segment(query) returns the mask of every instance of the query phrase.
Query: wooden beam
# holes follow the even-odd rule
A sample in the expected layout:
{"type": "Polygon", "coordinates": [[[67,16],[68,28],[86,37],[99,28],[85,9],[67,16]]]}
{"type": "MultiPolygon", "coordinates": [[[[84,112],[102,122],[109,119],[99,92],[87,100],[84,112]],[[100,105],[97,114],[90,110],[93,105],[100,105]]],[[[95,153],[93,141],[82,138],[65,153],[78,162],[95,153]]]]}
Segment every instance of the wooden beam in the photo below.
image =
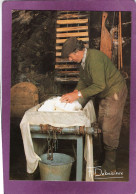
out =
{"type": "MultiPolygon", "coordinates": [[[[56,46],[56,50],[62,50],[62,46],[56,46]]],[[[86,48],[89,48],[89,44],[84,44],[86,48]]]]}
{"type": "Polygon", "coordinates": [[[75,19],[71,20],[57,20],[57,24],[61,25],[62,24],[75,24],[88,23],[88,19],[75,19]]]}
{"type": "Polygon", "coordinates": [[[101,35],[100,50],[104,53],[111,59],[112,55],[112,39],[111,35],[107,29],[105,25],[106,20],[108,16],[108,13],[107,12],[103,12],[102,15],[102,24],[101,35]]]}
{"type": "Polygon", "coordinates": [[[61,50],[62,48],[62,46],[56,46],[56,50],[61,50]]]}
{"type": "Polygon", "coordinates": [[[83,14],[76,13],[78,14],[62,14],[57,17],[59,19],[61,19],[68,18],[66,19],[73,18],[86,17],[87,17],[87,14],[81,15],[83,14]]]}
{"type": "MultiPolygon", "coordinates": [[[[58,44],[63,43],[68,39],[56,39],[56,43],[58,44]]],[[[89,37],[85,37],[87,38],[76,38],[79,40],[86,41],[84,42],[89,42],[89,37]]]]}
{"type": "Polygon", "coordinates": [[[56,62],[59,63],[72,63],[67,59],[69,58],[62,58],[56,57],[56,62]]]}
{"type": "Polygon", "coordinates": [[[73,69],[81,67],[80,66],[80,64],[70,65],[71,64],[67,65],[69,64],[66,65],[63,64],[59,65],[55,65],[55,69],[73,69]]]}
{"type": "Polygon", "coordinates": [[[58,33],[57,32],[56,37],[72,37],[85,36],[85,37],[88,36],[88,32],[77,32],[75,33],[58,33]]]}
{"type": "Polygon", "coordinates": [[[75,27],[65,27],[59,28],[61,27],[57,28],[56,27],[56,32],[64,32],[67,31],[65,32],[70,31],[77,31],[84,30],[88,30],[88,26],[77,26],[75,27]]]}
{"type": "Polygon", "coordinates": [[[72,75],[70,74],[74,75],[72,74],[77,75],[79,74],[79,71],[58,71],[55,73],[65,75],[72,75]]]}
{"type": "Polygon", "coordinates": [[[63,83],[72,82],[78,82],[79,80],[79,78],[74,77],[64,78],[60,77],[62,78],[58,77],[55,77],[55,81],[60,82],[65,82],[63,83]]]}
{"type": "Polygon", "coordinates": [[[119,42],[120,46],[120,64],[121,70],[123,68],[123,64],[122,55],[122,32],[121,19],[121,10],[119,13],[119,30],[120,28],[119,33],[119,40],[120,44],[119,42]]]}
{"type": "Polygon", "coordinates": [[[56,52],[56,57],[59,57],[57,56],[61,57],[61,52],[56,52]]]}

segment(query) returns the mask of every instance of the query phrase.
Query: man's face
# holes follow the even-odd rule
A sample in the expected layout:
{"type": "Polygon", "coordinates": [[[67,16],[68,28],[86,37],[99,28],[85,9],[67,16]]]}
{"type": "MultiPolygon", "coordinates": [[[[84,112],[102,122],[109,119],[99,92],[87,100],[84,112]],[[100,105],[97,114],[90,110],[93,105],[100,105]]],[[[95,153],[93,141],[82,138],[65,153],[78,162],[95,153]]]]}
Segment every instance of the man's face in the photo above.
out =
{"type": "Polygon", "coordinates": [[[75,62],[80,63],[82,59],[82,55],[81,51],[77,51],[77,52],[70,53],[68,59],[69,57],[69,61],[71,61],[75,62]]]}

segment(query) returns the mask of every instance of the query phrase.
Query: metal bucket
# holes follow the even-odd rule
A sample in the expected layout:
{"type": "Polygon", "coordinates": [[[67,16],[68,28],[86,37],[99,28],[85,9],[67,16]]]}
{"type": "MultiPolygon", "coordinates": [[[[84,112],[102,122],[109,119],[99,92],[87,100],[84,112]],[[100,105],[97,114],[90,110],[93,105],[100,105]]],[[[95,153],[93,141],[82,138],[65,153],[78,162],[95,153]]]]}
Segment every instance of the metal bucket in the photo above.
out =
{"type": "Polygon", "coordinates": [[[72,163],[74,162],[74,158],[68,155],[60,153],[54,153],[53,156],[53,160],[47,160],[47,154],[45,154],[41,155],[41,161],[39,161],[39,165],[40,171],[41,180],[59,181],[69,181],[71,171],[72,163]]]}

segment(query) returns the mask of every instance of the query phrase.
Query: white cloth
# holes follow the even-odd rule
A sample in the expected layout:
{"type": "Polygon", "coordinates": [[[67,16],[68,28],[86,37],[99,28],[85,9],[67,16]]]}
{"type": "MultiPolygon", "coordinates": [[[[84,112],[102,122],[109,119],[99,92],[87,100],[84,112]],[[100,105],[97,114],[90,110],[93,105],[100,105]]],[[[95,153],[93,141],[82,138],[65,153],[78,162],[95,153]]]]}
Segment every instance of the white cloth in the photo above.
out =
{"type": "Polygon", "coordinates": [[[81,110],[82,106],[81,105],[78,101],[74,101],[73,103],[64,103],[63,101],[63,103],[60,101],[61,97],[54,97],[54,98],[46,100],[44,103],[38,110],[39,111],[47,112],[47,111],[51,112],[56,111],[77,111],[81,110]]]}
{"type": "Polygon", "coordinates": [[[94,175],[93,160],[93,156],[92,158],[93,154],[93,142],[92,135],[86,135],[85,140],[84,155],[85,160],[87,161],[86,168],[86,176],[85,180],[88,181],[94,181],[94,175]]]}
{"type": "MultiPolygon", "coordinates": [[[[21,131],[24,147],[25,154],[27,163],[27,172],[29,173],[33,173],[36,169],[38,165],[38,161],[41,160],[39,156],[35,153],[32,141],[30,130],[30,125],[34,125],[47,124],[51,125],[55,127],[69,127],[80,126],[91,127],[91,123],[95,121],[96,119],[93,103],[92,101],[89,101],[86,105],[82,111],[66,112],[56,112],[58,111],[50,112],[39,112],[38,109],[40,108],[41,104],[39,104],[25,112],[25,113],[20,124],[21,131]]],[[[89,146],[89,142],[87,139],[87,143],[89,146]]],[[[90,163],[88,160],[87,163],[90,163]]]]}

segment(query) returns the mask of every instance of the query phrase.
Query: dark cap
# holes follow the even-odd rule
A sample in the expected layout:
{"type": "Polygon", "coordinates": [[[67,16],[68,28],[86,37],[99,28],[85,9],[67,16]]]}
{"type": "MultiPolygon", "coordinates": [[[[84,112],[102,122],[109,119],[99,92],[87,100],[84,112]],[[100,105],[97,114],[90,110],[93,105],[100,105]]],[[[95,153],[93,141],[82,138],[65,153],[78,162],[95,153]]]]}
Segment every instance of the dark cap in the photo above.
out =
{"type": "Polygon", "coordinates": [[[67,58],[68,57],[70,53],[74,52],[76,50],[78,41],[76,37],[72,37],[68,39],[67,39],[65,43],[63,44],[61,56],[63,57],[61,58],[67,58]]]}

